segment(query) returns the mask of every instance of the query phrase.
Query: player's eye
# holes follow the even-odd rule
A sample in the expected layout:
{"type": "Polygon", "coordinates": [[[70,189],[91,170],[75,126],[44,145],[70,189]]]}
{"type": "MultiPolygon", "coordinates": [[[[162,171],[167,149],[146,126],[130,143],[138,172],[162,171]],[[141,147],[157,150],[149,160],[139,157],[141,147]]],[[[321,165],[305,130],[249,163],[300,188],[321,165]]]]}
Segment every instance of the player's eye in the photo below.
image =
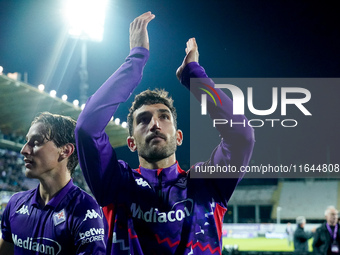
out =
{"type": "Polygon", "coordinates": [[[34,143],[35,146],[39,146],[43,143],[41,141],[37,140],[35,140],[34,143]]]}
{"type": "Polygon", "coordinates": [[[33,137],[33,138],[28,140],[27,143],[28,145],[32,147],[36,146],[40,146],[43,145],[44,141],[44,139],[42,138],[37,138],[33,137]]]}
{"type": "Polygon", "coordinates": [[[170,119],[170,116],[167,114],[162,114],[161,117],[163,119],[170,119]]]}
{"type": "Polygon", "coordinates": [[[138,116],[137,115],[136,122],[138,124],[148,124],[150,121],[152,116],[150,115],[152,114],[143,113],[145,114],[142,114],[138,116]]]}

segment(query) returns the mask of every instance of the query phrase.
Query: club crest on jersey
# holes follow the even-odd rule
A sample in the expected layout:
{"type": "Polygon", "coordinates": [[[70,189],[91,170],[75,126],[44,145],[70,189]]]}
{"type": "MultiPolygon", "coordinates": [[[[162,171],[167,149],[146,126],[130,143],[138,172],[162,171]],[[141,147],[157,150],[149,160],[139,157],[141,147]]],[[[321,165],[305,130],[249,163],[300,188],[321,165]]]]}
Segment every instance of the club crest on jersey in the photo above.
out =
{"type": "Polygon", "coordinates": [[[63,208],[60,212],[57,212],[53,214],[53,219],[55,227],[56,226],[65,221],[66,220],[66,216],[65,211],[63,208]]]}

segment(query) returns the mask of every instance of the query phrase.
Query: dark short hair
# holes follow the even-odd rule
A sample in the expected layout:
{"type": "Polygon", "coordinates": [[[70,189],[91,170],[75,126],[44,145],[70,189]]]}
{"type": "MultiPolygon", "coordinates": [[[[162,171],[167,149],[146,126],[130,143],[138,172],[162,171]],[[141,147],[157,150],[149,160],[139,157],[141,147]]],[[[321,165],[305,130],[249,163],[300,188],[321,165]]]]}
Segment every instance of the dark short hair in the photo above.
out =
{"type": "Polygon", "coordinates": [[[32,121],[31,125],[38,123],[43,123],[44,127],[43,135],[45,139],[49,141],[53,141],[55,145],[59,148],[69,143],[73,144],[74,148],[74,152],[71,155],[68,160],[67,167],[72,176],[78,163],[78,159],[77,155],[74,132],[76,124],[76,121],[71,118],[71,117],[54,114],[47,112],[43,112],[32,121]]]}
{"type": "Polygon", "coordinates": [[[177,116],[176,109],[173,105],[173,99],[167,95],[169,94],[169,93],[163,89],[158,89],[152,90],[148,89],[135,96],[135,98],[129,110],[129,113],[127,117],[127,121],[128,125],[129,133],[131,136],[133,133],[133,113],[138,109],[144,105],[161,104],[163,104],[169,108],[172,114],[174,121],[174,125],[177,130],[177,116]]]}

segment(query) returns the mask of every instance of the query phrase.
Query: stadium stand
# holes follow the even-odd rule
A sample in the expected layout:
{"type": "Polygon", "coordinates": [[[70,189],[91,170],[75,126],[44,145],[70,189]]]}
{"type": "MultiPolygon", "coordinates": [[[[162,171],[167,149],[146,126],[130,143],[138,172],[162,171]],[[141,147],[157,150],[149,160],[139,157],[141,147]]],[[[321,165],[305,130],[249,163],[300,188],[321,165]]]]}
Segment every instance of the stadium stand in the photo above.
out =
{"type": "Polygon", "coordinates": [[[28,188],[24,186],[23,163],[22,158],[18,152],[8,150],[0,149],[0,171],[1,175],[0,182],[0,190],[12,191],[19,192],[17,191],[27,190],[28,188]]]}
{"type": "Polygon", "coordinates": [[[232,196],[229,202],[229,206],[227,215],[224,220],[225,223],[261,223],[259,222],[270,223],[274,221],[270,217],[270,213],[272,209],[273,201],[273,194],[278,187],[275,185],[240,185],[237,189],[232,196]]]}
{"type": "MultiPolygon", "coordinates": [[[[0,128],[3,133],[2,136],[12,136],[25,137],[26,134],[34,117],[41,112],[48,111],[52,113],[65,115],[77,119],[80,112],[81,112],[81,108],[59,98],[50,96],[50,94],[39,90],[35,87],[17,80],[11,79],[4,74],[0,74],[0,128]]],[[[110,142],[114,148],[125,145],[128,134],[127,129],[111,121],[107,126],[106,131],[110,138],[110,142]]],[[[0,148],[6,147],[7,148],[15,149],[15,144],[5,141],[0,141],[0,148]]]]}
{"type": "Polygon", "coordinates": [[[339,182],[336,180],[319,180],[307,179],[304,181],[284,181],[282,184],[282,189],[280,195],[278,206],[282,207],[281,214],[281,219],[287,219],[285,220],[294,219],[300,215],[304,215],[307,219],[311,220],[315,220],[324,219],[324,211],[327,206],[331,205],[338,206],[338,188],[339,182]]]}
{"type": "Polygon", "coordinates": [[[247,186],[239,186],[237,190],[238,191],[234,193],[229,202],[230,205],[238,204],[239,205],[249,205],[253,204],[253,205],[257,204],[262,205],[270,205],[274,202],[272,200],[273,194],[277,188],[278,187],[273,185],[267,186],[269,185],[256,186],[251,185],[247,186]]]}
{"type": "Polygon", "coordinates": [[[295,222],[296,217],[303,214],[308,220],[308,222],[321,223],[324,219],[324,211],[327,206],[333,205],[339,209],[340,201],[340,189],[339,180],[327,179],[321,180],[307,179],[291,180],[282,180],[276,185],[243,185],[239,186],[232,196],[229,202],[228,215],[225,219],[225,223],[277,223],[277,208],[281,208],[279,217],[281,222],[295,222]],[[244,214],[248,214],[248,218],[245,218],[244,214]],[[268,211],[270,215],[267,217],[268,211]],[[244,209],[247,212],[243,213],[244,209]]]}

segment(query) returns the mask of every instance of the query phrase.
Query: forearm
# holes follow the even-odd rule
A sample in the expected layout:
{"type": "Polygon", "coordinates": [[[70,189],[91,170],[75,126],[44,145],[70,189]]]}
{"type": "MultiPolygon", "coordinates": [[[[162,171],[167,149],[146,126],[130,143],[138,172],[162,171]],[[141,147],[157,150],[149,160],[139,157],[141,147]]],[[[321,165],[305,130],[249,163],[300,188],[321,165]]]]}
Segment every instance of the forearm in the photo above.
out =
{"type": "MultiPolygon", "coordinates": [[[[254,144],[254,133],[252,127],[241,125],[217,125],[216,128],[219,132],[222,138],[221,142],[215,149],[211,155],[210,160],[206,162],[202,162],[197,164],[204,164],[224,166],[229,165],[238,169],[242,166],[248,165],[250,160],[254,144]]],[[[218,106],[216,106],[211,97],[207,96],[207,111],[212,119],[233,119],[234,122],[242,123],[247,121],[245,115],[233,115],[233,102],[222,90],[216,89],[212,80],[208,78],[203,68],[196,62],[191,62],[184,68],[180,79],[182,84],[186,86],[199,102],[201,101],[201,96],[204,92],[200,88],[204,88],[208,89],[214,88],[218,95],[220,99],[220,102],[218,98],[218,106]],[[190,82],[190,78],[199,78],[197,82],[190,82]]],[[[215,201],[220,203],[225,207],[236,186],[245,173],[239,172],[235,174],[229,174],[225,177],[230,180],[222,179],[210,179],[217,191],[218,197],[215,197],[215,201]]]]}
{"type": "Polygon", "coordinates": [[[94,134],[99,134],[104,131],[107,124],[117,109],[120,103],[125,102],[140,82],[142,78],[143,69],[149,56],[149,51],[142,47],[132,48],[129,55],[125,60],[124,64],[120,66],[118,70],[111,75],[104,83],[88,100],[84,109],[79,116],[77,123],[77,128],[82,129],[93,135],[94,134]]]}
{"type": "Polygon", "coordinates": [[[296,232],[296,236],[295,234],[296,238],[297,238],[302,241],[306,241],[312,237],[314,235],[310,232],[301,231],[297,233],[296,232]]]}
{"type": "Polygon", "coordinates": [[[310,232],[305,233],[307,234],[307,239],[311,239],[314,235],[314,233],[309,231],[310,232]]]}
{"type": "MultiPolygon", "coordinates": [[[[217,108],[211,97],[207,96],[207,110],[212,120],[213,119],[221,119],[228,120],[229,124],[216,125],[216,128],[221,135],[226,146],[231,152],[235,152],[236,155],[244,155],[246,154],[251,155],[255,140],[253,129],[247,125],[247,118],[243,115],[233,115],[233,102],[222,90],[215,88],[216,91],[221,101],[218,98],[217,108]],[[234,125],[230,125],[230,120],[232,119],[234,123],[238,123],[234,125]],[[244,125],[239,123],[245,123],[244,125]]],[[[184,69],[181,78],[181,83],[190,90],[199,102],[201,101],[201,96],[204,92],[200,88],[208,88],[204,86],[207,85],[214,88],[213,80],[209,79],[203,68],[196,62],[191,62],[184,69]],[[199,78],[199,82],[190,83],[190,78],[199,78]]],[[[248,164],[248,162],[250,157],[246,157],[249,159],[241,164],[248,164]]]]}
{"type": "Polygon", "coordinates": [[[105,128],[108,123],[120,104],[126,101],[141,80],[142,76],[142,72],[149,55],[149,51],[144,48],[133,48],[125,62],[89,99],[84,109],[78,119],[75,133],[79,163],[89,187],[96,198],[101,205],[106,204],[105,189],[109,188],[113,189],[118,187],[113,182],[121,183],[124,181],[117,176],[122,172],[126,166],[118,162],[114,151],[109,141],[109,137],[105,132],[105,128]]]}
{"type": "MultiPolygon", "coordinates": [[[[247,118],[243,115],[233,115],[233,102],[221,89],[215,88],[213,81],[209,79],[203,68],[196,62],[192,62],[187,65],[184,69],[181,78],[181,83],[190,90],[190,91],[196,98],[201,103],[201,96],[204,92],[200,88],[209,90],[211,89],[205,85],[207,85],[213,88],[218,93],[218,98],[216,98],[217,106],[211,97],[207,96],[207,110],[212,120],[213,119],[219,119],[228,120],[229,122],[228,124],[216,125],[216,128],[224,139],[225,139],[230,146],[234,144],[234,143],[238,144],[243,141],[245,142],[254,143],[254,133],[253,129],[247,125],[247,118]],[[190,82],[190,78],[199,78],[199,82],[190,82]],[[234,124],[235,125],[230,125],[231,118],[234,124]]],[[[213,94],[214,98],[216,96],[213,94]]]]}

